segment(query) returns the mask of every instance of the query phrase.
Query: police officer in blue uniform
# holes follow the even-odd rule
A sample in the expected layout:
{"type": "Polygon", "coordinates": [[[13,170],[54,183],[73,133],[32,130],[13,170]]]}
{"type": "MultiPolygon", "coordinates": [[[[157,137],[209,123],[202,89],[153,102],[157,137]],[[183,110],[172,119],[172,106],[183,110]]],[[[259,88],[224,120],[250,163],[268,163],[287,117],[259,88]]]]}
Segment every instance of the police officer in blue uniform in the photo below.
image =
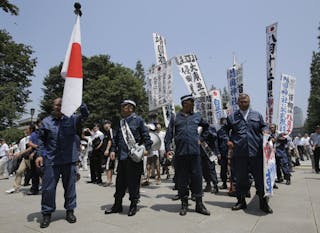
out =
{"type": "Polygon", "coordinates": [[[189,194],[188,187],[189,186],[192,192],[192,196],[196,198],[196,212],[206,215],[210,215],[210,213],[203,204],[202,199],[202,173],[200,151],[198,127],[201,126],[204,132],[208,130],[209,124],[202,119],[199,113],[193,113],[194,103],[194,98],[190,95],[181,96],[182,110],[175,116],[177,117],[172,116],[168,126],[165,138],[165,144],[166,156],[169,156],[173,154],[171,147],[172,140],[174,140],[175,146],[175,172],[178,189],[178,193],[182,204],[179,215],[183,216],[187,214],[188,206],[188,198],[189,194]]]}
{"type": "MultiPolygon", "coordinates": [[[[118,157],[118,162],[116,182],[116,191],[114,195],[115,201],[111,209],[105,210],[105,214],[119,213],[123,211],[122,204],[122,200],[128,187],[129,199],[131,202],[129,209],[128,216],[132,216],[136,214],[137,210],[137,204],[140,198],[140,182],[143,171],[143,160],[139,162],[133,161],[129,155],[129,149],[123,134],[120,123],[118,128],[115,132],[112,142],[110,157],[111,161],[115,159],[116,152],[118,157]]],[[[143,119],[139,116],[135,114],[136,103],[131,100],[124,100],[121,105],[121,114],[123,118],[122,120],[126,121],[134,138],[136,143],[144,144],[146,150],[144,155],[147,156],[149,153],[153,142],[152,141],[149,135],[148,130],[143,119]]]]}
{"type": "Polygon", "coordinates": [[[218,141],[218,146],[220,154],[220,155],[219,159],[221,168],[220,171],[220,176],[223,183],[220,187],[220,189],[227,189],[227,182],[228,162],[228,146],[227,148],[228,137],[227,133],[225,130],[224,126],[226,123],[226,118],[221,117],[220,122],[221,128],[219,129],[217,133],[218,141]]]}
{"type": "Polygon", "coordinates": [[[206,192],[217,193],[219,192],[217,175],[215,167],[216,165],[214,159],[212,162],[209,157],[210,155],[211,157],[210,153],[208,154],[204,148],[203,143],[204,142],[207,144],[210,149],[215,155],[215,156],[220,157],[220,153],[218,147],[218,142],[217,133],[215,127],[212,125],[210,125],[209,130],[201,133],[200,138],[201,144],[200,151],[202,164],[202,168],[203,176],[207,184],[204,190],[202,191],[206,192]],[[211,183],[212,181],[213,186],[212,188],[211,183]]]}
{"type": "MultiPolygon", "coordinates": [[[[276,152],[275,150],[276,163],[276,167],[277,166],[279,166],[279,170],[281,169],[282,173],[283,172],[285,180],[286,180],[286,184],[289,185],[291,184],[291,175],[289,166],[289,162],[287,153],[288,147],[288,141],[284,133],[280,133],[277,137],[275,143],[276,152]]],[[[277,174],[278,172],[278,167],[277,168],[277,174]]]]}
{"type": "Polygon", "coordinates": [[[56,207],[55,199],[56,191],[56,187],[61,175],[63,185],[65,192],[64,196],[65,198],[64,208],[66,209],[66,220],[70,223],[76,223],[76,218],[74,214],[74,210],[76,207],[76,192],[75,187],[77,170],[76,163],[78,160],[79,138],[77,134],[78,127],[81,125],[81,121],[86,119],[89,115],[88,110],[85,104],[81,105],[80,109],[81,115],[73,114],[72,116],[68,117],[62,114],[61,109],[62,98],[58,98],[53,101],[53,113],[44,119],[39,130],[38,147],[38,156],[36,160],[36,164],[38,167],[43,166],[41,211],[43,216],[40,226],[41,228],[45,228],[49,226],[51,219],[51,213],[55,211],[56,207]]]}
{"type": "Polygon", "coordinates": [[[260,209],[266,213],[273,213],[272,209],[268,206],[268,199],[264,195],[263,163],[263,133],[268,130],[261,114],[260,113],[249,108],[250,104],[250,97],[246,94],[239,94],[238,101],[239,110],[228,116],[227,120],[226,129],[230,134],[228,145],[229,149],[233,150],[233,155],[234,171],[237,182],[236,183],[236,193],[238,201],[232,208],[232,210],[238,210],[247,208],[245,197],[250,188],[248,180],[249,180],[248,174],[252,173],[255,181],[255,185],[260,202],[260,209]]]}

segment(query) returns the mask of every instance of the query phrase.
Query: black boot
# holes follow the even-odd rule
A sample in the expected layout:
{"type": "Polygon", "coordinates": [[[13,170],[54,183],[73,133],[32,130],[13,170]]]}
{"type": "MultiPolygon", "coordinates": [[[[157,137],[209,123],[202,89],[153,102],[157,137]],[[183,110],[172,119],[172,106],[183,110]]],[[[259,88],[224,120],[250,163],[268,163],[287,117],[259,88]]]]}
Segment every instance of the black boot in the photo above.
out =
{"type": "Polygon", "coordinates": [[[51,219],[51,214],[43,214],[43,218],[40,224],[40,228],[46,228],[50,225],[51,219]]]}
{"type": "Polygon", "coordinates": [[[285,175],[286,185],[290,185],[291,183],[291,181],[290,174],[287,174],[285,175]]]}
{"type": "Polygon", "coordinates": [[[187,198],[183,198],[182,200],[181,198],[181,208],[179,213],[181,216],[185,216],[187,214],[188,206],[188,200],[187,198]]]}
{"type": "Polygon", "coordinates": [[[112,207],[111,209],[107,210],[106,209],[104,213],[106,214],[121,213],[123,209],[122,206],[122,199],[120,199],[116,198],[115,201],[115,202],[112,207]]]}
{"type": "Polygon", "coordinates": [[[220,187],[220,189],[227,189],[227,183],[225,181],[220,187]]]}
{"type": "Polygon", "coordinates": [[[268,204],[268,198],[266,197],[259,197],[260,209],[264,212],[268,214],[274,213],[273,212],[273,211],[268,204]]]}
{"type": "Polygon", "coordinates": [[[245,202],[245,197],[239,197],[241,198],[237,198],[238,200],[236,204],[232,207],[232,210],[236,211],[242,209],[246,209],[247,207],[246,200],[245,202]]]}
{"type": "Polygon", "coordinates": [[[212,192],[212,187],[210,183],[207,183],[206,187],[204,188],[203,192],[212,192]]]}
{"type": "Polygon", "coordinates": [[[207,210],[202,201],[202,197],[197,197],[196,200],[196,206],[195,211],[201,214],[206,215],[210,215],[210,212],[207,210]]]}
{"type": "Polygon", "coordinates": [[[138,200],[132,200],[129,208],[128,216],[134,216],[136,214],[137,210],[137,206],[138,200]]]}
{"type": "Polygon", "coordinates": [[[75,214],[74,216],[74,211],[72,210],[67,210],[66,213],[66,220],[70,223],[75,223],[77,220],[75,214]]]}
{"type": "Polygon", "coordinates": [[[211,193],[217,194],[219,191],[219,189],[217,185],[214,185],[214,187],[211,191],[211,193]]]}

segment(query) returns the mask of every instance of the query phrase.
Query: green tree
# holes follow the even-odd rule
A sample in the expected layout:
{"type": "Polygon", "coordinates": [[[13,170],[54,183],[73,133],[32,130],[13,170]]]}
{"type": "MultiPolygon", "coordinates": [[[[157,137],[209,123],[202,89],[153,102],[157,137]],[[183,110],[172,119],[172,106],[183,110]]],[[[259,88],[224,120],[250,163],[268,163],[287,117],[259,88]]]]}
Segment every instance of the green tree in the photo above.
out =
{"type": "Polygon", "coordinates": [[[23,44],[18,44],[13,41],[9,33],[4,30],[0,30],[0,81],[1,85],[0,90],[0,130],[9,126],[12,126],[15,119],[19,118],[24,111],[25,106],[29,99],[30,90],[27,89],[31,86],[31,78],[34,74],[34,68],[36,64],[36,58],[32,58],[33,51],[31,47],[23,44]]]}
{"type": "Polygon", "coordinates": [[[19,13],[19,9],[16,5],[12,4],[7,0],[0,0],[0,8],[2,8],[5,12],[9,13],[9,12],[13,15],[18,15],[19,13]]]}
{"type": "MultiPolygon", "coordinates": [[[[115,123],[120,119],[120,103],[125,99],[131,99],[137,102],[137,112],[142,115],[146,116],[147,102],[146,92],[144,88],[144,77],[142,76],[136,77],[134,71],[119,64],[113,63],[108,55],[99,55],[88,58],[83,56],[84,87],[83,88],[83,100],[88,106],[90,113],[89,119],[85,123],[86,126],[92,126],[94,122],[101,123],[103,120],[108,119],[115,123]]],[[[43,83],[44,87],[43,90],[45,94],[40,106],[42,111],[41,116],[49,115],[51,111],[52,100],[62,96],[64,80],[60,77],[61,64],[50,69],[49,75],[45,79],[43,83]]],[[[140,72],[144,68],[140,66],[140,72]]],[[[138,74],[144,74],[143,72],[138,74]]]]}
{"type": "MultiPolygon", "coordinates": [[[[306,124],[306,130],[309,132],[313,132],[316,125],[320,124],[320,72],[320,36],[318,36],[319,42],[318,52],[313,52],[311,65],[310,68],[310,83],[311,87],[310,94],[308,101],[307,119],[306,124]]],[[[320,31],[320,27],[318,27],[319,32],[320,31]]]]}
{"type": "Polygon", "coordinates": [[[24,134],[23,130],[21,130],[15,127],[13,127],[0,131],[0,137],[5,139],[7,143],[17,142],[18,143],[20,139],[24,136],[24,134]]]}

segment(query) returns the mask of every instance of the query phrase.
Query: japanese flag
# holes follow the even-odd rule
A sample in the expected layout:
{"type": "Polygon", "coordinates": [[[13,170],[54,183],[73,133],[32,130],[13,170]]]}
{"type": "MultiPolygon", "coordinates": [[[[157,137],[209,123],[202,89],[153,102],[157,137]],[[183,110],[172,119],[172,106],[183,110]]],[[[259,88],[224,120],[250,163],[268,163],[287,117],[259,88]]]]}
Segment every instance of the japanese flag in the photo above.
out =
{"type": "Polygon", "coordinates": [[[78,14],[72,33],[68,48],[63,65],[61,72],[61,76],[65,78],[64,91],[63,90],[62,105],[61,112],[65,115],[69,117],[74,113],[81,104],[82,100],[83,79],[82,64],[81,42],[80,21],[80,17],[78,14]]]}

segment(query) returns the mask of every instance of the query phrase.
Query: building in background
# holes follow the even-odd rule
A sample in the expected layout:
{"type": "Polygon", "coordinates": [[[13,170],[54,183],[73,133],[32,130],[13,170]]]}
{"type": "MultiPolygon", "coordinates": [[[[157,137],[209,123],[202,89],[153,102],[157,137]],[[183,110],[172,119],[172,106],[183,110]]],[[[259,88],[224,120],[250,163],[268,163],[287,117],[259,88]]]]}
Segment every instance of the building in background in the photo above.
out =
{"type": "Polygon", "coordinates": [[[303,135],[305,130],[304,129],[304,117],[303,112],[301,108],[297,106],[294,106],[294,120],[293,127],[292,136],[297,136],[298,134],[303,135]]]}

